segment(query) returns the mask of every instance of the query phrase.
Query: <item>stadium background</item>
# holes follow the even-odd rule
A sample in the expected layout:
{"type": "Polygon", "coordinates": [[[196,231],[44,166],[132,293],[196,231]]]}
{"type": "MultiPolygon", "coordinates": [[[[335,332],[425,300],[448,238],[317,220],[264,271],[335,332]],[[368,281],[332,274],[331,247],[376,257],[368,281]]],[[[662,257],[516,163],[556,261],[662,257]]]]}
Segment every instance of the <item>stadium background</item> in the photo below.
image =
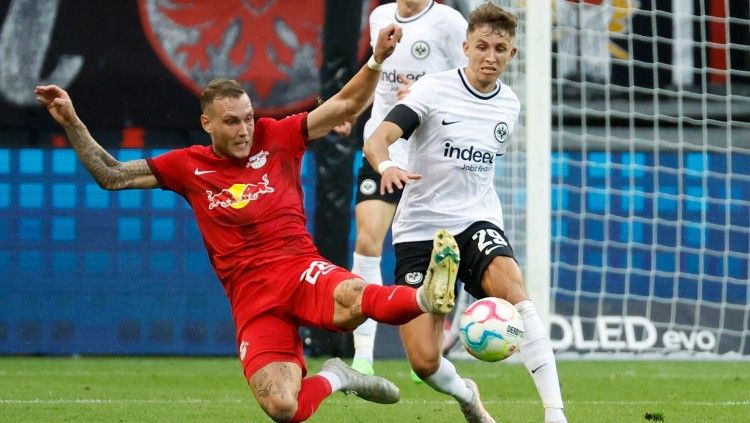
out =
{"type": "MultiPolygon", "coordinates": [[[[375,2],[340,1],[328,20],[324,0],[304,0],[304,16],[275,2],[253,2],[250,11],[228,13],[241,2],[225,1],[221,10],[168,11],[160,1],[110,2],[17,0],[0,2],[2,20],[0,82],[0,354],[235,354],[234,332],[226,299],[208,261],[190,209],[178,196],[158,190],[109,193],[96,186],[46,112],[35,106],[31,90],[48,77],[66,79],[79,113],[100,142],[121,160],[154,156],[170,148],[208,142],[198,126],[197,87],[214,76],[229,75],[246,83],[260,115],[279,116],[313,107],[318,96],[327,98],[367,54],[363,39],[357,44],[359,25],[375,2]],[[251,24],[255,36],[242,38],[236,29],[251,24]],[[200,50],[178,42],[198,37],[200,50]],[[197,15],[204,19],[192,29],[186,22],[197,15]],[[18,64],[32,73],[13,73],[18,64]],[[21,35],[21,41],[10,41],[10,35],[21,35]],[[37,34],[47,29],[48,40],[37,34]]],[[[590,268],[578,288],[576,275],[555,271],[557,314],[564,314],[569,292],[599,294],[603,275],[610,281],[604,289],[622,294],[617,272],[607,274],[609,268],[655,269],[666,274],[679,270],[683,276],[676,291],[671,279],[653,294],[648,283],[632,279],[628,292],[668,299],[690,299],[721,294],[724,301],[740,306],[748,304],[748,230],[728,230],[729,244],[737,251],[727,259],[708,257],[700,267],[690,253],[679,260],[683,269],[674,269],[675,258],[666,251],[676,245],[674,227],[647,222],[654,209],[650,195],[634,196],[626,189],[635,183],[643,193],[653,193],[653,172],[663,172],[662,184],[670,185],[669,175],[686,170],[697,176],[678,189],[719,200],[705,203],[688,198],[659,200],[659,216],[696,222],[678,236],[690,246],[723,249],[726,238],[701,224],[702,215],[715,216],[737,228],[750,228],[750,209],[734,201],[728,209],[720,200],[750,198],[750,155],[733,154],[734,179],[727,185],[724,180],[697,177],[706,172],[727,173],[726,155],[701,153],[678,155],[603,151],[582,153],[573,148],[552,154],[553,213],[564,213],[552,235],[559,262],[579,263],[581,254],[602,266],[590,268]],[[622,264],[623,256],[580,249],[579,245],[608,239],[623,243],[640,242],[662,252],[653,255],[647,248],[622,264]],[[603,216],[636,210],[645,222],[625,227],[608,226],[604,235],[603,216]],[[742,281],[723,290],[700,279],[700,272],[742,281]],[[609,172],[611,163],[634,163],[644,166],[609,172]],[[596,192],[582,198],[583,188],[596,192]]],[[[352,175],[359,161],[357,137],[341,141],[330,137],[317,144],[305,157],[303,175],[308,223],[325,256],[347,267],[353,240],[350,222],[352,175]]],[[[399,356],[401,347],[393,329],[383,328],[379,336],[377,356],[399,356]]],[[[387,247],[383,267],[386,281],[393,268],[391,247],[387,247]]],[[[735,316],[739,330],[747,329],[747,312],[735,316]]],[[[331,337],[323,342],[341,344],[330,348],[346,349],[345,340],[331,337]]],[[[650,85],[653,79],[633,74],[635,84],[650,85]]],[[[741,340],[744,355],[750,354],[750,342],[741,340]]],[[[657,7],[657,2],[641,1],[640,8],[657,7]]],[[[613,68],[613,80],[627,77],[613,68]]],[[[633,32],[645,29],[634,23],[633,32]]]]}

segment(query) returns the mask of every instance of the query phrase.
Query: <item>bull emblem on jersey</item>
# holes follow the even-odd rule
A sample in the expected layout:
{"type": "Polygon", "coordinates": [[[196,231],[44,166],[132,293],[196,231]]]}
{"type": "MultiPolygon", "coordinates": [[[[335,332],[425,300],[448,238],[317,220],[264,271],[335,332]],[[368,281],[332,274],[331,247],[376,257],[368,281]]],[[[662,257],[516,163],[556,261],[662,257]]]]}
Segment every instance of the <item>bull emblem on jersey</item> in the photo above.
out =
{"type": "Polygon", "coordinates": [[[273,193],[274,189],[270,185],[267,174],[263,174],[262,181],[256,184],[251,183],[243,184],[233,184],[230,188],[226,188],[215,194],[211,190],[206,190],[206,192],[209,204],[208,209],[212,210],[217,207],[240,209],[245,207],[252,201],[257,200],[261,194],[273,193]]]}

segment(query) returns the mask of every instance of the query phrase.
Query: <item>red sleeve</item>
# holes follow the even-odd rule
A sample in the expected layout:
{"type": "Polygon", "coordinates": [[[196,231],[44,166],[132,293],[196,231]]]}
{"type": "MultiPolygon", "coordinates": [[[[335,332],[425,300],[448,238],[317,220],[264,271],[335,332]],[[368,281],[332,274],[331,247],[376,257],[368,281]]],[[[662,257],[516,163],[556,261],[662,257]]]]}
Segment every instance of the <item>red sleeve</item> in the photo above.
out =
{"type": "Polygon", "coordinates": [[[153,158],[146,159],[146,162],[159,183],[160,187],[165,190],[170,190],[182,194],[185,190],[184,181],[188,180],[185,173],[185,163],[187,163],[187,149],[176,149],[153,158]]]}
{"type": "Polygon", "coordinates": [[[268,147],[272,146],[286,150],[298,157],[302,157],[309,143],[307,123],[307,112],[291,115],[279,120],[268,118],[262,118],[258,120],[254,138],[254,142],[260,141],[264,147],[268,147]]]}

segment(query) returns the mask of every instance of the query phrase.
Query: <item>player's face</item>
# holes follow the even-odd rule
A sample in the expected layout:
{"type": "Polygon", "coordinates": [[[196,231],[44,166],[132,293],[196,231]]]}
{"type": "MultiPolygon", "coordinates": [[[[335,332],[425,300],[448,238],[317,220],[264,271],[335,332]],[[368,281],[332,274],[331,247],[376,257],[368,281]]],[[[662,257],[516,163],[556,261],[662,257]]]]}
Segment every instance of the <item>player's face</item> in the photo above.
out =
{"type": "Polygon", "coordinates": [[[505,31],[501,32],[493,31],[489,25],[482,25],[477,27],[469,34],[464,44],[464,52],[468,58],[467,75],[472,85],[481,92],[488,92],[493,90],[497,81],[509,62],[516,55],[515,39],[505,31]]]}
{"type": "Polygon", "coordinates": [[[214,152],[221,157],[239,159],[244,159],[248,157],[252,143],[254,130],[254,112],[249,97],[245,94],[237,98],[221,97],[215,98],[205,114],[201,115],[201,122],[204,129],[211,137],[214,152]]]}

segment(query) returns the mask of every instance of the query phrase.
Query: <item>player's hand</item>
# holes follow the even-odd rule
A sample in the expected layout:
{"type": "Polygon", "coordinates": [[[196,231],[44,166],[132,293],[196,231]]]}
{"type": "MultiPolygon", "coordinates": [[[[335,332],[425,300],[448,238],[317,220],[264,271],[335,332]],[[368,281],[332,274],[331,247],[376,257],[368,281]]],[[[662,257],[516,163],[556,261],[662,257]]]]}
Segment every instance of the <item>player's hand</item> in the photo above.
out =
{"type": "Polygon", "coordinates": [[[382,195],[393,193],[395,189],[403,189],[405,185],[415,180],[419,180],[422,176],[420,174],[412,173],[406,171],[394,166],[393,166],[386,169],[381,176],[380,194],[382,195]]]}
{"type": "Polygon", "coordinates": [[[50,114],[59,124],[64,126],[78,122],[79,120],[70,97],[66,91],[55,85],[48,85],[46,86],[37,86],[34,90],[37,102],[46,108],[50,114]]]}
{"type": "Polygon", "coordinates": [[[390,24],[379,31],[377,42],[373,51],[373,55],[377,63],[381,63],[392,54],[396,46],[401,39],[402,35],[402,29],[398,26],[394,24],[390,24]]]}
{"type": "Polygon", "coordinates": [[[334,127],[332,130],[334,133],[341,137],[347,137],[351,134],[352,128],[352,123],[348,120],[334,127]]]}
{"type": "Polygon", "coordinates": [[[407,78],[405,74],[398,74],[398,79],[401,84],[397,91],[397,98],[399,101],[404,99],[410,91],[411,86],[415,81],[411,79],[407,78]]]}

